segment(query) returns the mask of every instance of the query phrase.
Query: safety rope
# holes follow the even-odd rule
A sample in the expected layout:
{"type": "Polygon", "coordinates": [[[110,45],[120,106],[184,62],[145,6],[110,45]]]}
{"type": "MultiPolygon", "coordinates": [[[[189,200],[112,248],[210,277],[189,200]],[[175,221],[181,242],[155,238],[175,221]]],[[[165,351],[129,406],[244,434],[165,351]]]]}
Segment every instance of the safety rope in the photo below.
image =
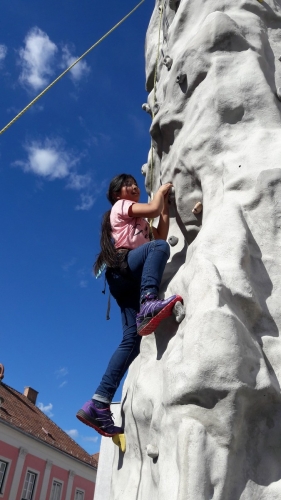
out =
{"type": "Polygon", "coordinates": [[[68,72],[79,62],[91,51],[98,45],[107,37],[129,17],[136,11],[145,0],[141,0],[133,9],[114,26],[93,45],[85,52],[75,61],[64,71],[50,84],[34,99],[14,118],[0,131],[0,135],[2,134],[13,124],[28,110],[49,90],[68,72]]]}
{"type": "MultiPolygon", "coordinates": [[[[153,97],[152,118],[152,122],[155,115],[154,109],[155,111],[156,97],[156,85],[158,68],[160,51],[161,33],[161,28],[164,8],[163,4],[164,0],[161,0],[161,4],[159,8],[160,11],[159,14],[158,40],[157,49],[156,60],[154,74],[154,92],[153,97]]],[[[150,176],[150,197],[153,201],[153,175],[154,165],[153,144],[151,138],[151,143],[150,176]]],[[[152,237],[152,228],[154,219],[152,217],[149,221],[150,229],[150,233],[152,237]]]]}

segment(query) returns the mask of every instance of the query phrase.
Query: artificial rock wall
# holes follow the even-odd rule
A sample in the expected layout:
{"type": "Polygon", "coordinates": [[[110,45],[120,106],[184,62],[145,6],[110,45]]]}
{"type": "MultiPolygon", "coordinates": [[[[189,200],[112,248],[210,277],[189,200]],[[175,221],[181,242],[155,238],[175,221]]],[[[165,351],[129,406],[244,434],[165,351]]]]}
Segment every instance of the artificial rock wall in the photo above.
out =
{"type": "MultiPolygon", "coordinates": [[[[113,500],[281,500],[281,344],[279,336],[281,320],[281,103],[278,96],[281,85],[281,0],[180,0],[165,0],[155,102],[153,88],[161,1],[157,0],[148,29],[146,44],[146,66],[148,103],[144,108],[155,113],[151,128],[154,149],[153,188],[171,179],[175,187],[175,198],[171,206],[170,236],[175,237],[163,282],[163,291],[168,295],[179,292],[184,298],[186,317],[179,326],[172,317],[161,324],[156,333],[142,340],[140,355],[131,366],[123,389],[122,412],[128,448],[124,456],[116,447],[111,496],[113,500]],[[197,201],[203,201],[203,214],[195,216],[191,210],[197,201]]],[[[148,191],[150,187],[151,158],[149,154],[149,162],[143,167],[148,191]]]]}

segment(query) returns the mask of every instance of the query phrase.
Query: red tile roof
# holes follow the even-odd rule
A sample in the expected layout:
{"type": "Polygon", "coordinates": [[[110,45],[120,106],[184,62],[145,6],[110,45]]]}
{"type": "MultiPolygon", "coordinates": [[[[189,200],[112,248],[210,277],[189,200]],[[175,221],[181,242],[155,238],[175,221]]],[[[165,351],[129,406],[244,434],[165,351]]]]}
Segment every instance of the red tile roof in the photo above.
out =
{"type": "Polygon", "coordinates": [[[25,396],[2,382],[0,382],[0,396],[5,400],[0,403],[0,423],[3,421],[47,444],[69,455],[82,462],[97,468],[98,461],[95,457],[90,455],[59,427],[46,415],[25,396]]]}
{"type": "Polygon", "coordinates": [[[93,453],[92,457],[97,463],[98,465],[99,457],[99,452],[94,454],[93,453]]]}

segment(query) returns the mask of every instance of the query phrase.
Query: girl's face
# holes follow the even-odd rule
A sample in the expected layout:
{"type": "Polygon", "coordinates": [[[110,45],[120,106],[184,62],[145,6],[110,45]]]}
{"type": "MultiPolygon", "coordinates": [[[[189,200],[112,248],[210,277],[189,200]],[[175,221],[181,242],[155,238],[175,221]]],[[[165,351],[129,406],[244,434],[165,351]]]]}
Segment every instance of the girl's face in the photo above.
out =
{"type": "Polygon", "coordinates": [[[116,197],[117,200],[124,199],[136,202],[138,202],[140,197],[140,190],[136,183],[135,179],[131,179],[127,181],[126,180],[126,184],[122,186],[122,187],[120,191],[116,197]]]}

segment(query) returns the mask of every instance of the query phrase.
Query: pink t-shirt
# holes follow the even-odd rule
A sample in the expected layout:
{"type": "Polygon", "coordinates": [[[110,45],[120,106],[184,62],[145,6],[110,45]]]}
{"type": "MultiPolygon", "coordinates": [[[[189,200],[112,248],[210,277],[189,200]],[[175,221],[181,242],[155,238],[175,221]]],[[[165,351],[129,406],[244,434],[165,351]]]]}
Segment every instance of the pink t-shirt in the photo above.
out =
{"type": "Polygon", "coordinates": [[[125,199],[116,201],[111,210],[110,219],[112,230],[112,236],[114,240],[116,248],[123,248],[134,249],[145,243],[149,242],[149,227],[148,223],[145,219],[137,217],[130,217],[128,213],[130,206],[135,202],[125,199]]]}

